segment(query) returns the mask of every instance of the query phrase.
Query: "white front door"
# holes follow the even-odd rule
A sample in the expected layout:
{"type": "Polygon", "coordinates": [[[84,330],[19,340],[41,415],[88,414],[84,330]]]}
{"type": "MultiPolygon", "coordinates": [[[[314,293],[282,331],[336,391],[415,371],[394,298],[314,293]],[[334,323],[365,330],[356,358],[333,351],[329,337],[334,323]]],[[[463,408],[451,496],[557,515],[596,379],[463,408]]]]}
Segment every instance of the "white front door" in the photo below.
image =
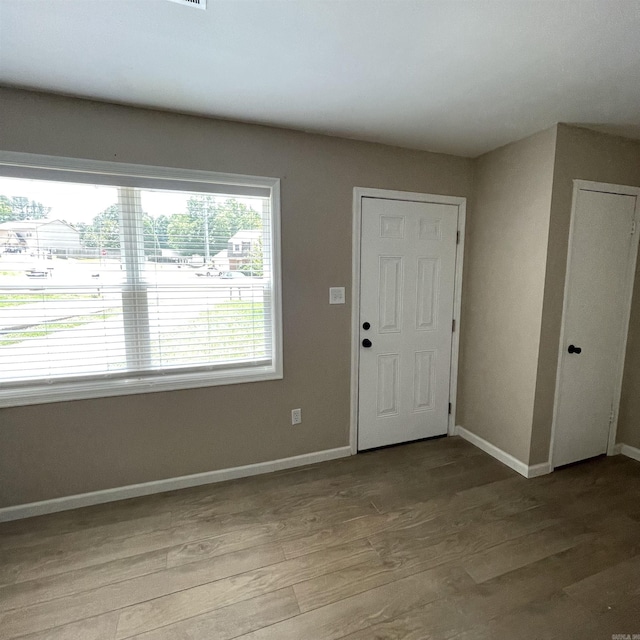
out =
{"type": "Polygon", "coordinates": [[[457,205],[364,197],[362,201],[360,309],[360,341],[358,415],[358,449],[362,450],[429,437],[446,434],[448,423],[458,210],[457,205]]]}
{"type": "Polygon", "coordinates": [[[609,433],[617,405],[629,310],[638,236],[632,234],[638,196],[594,191],[580,188],[575,193],[565,295],[564,325],[557,390],[553,466],[559,466],[605,453],[608,447],[609,433]]]}

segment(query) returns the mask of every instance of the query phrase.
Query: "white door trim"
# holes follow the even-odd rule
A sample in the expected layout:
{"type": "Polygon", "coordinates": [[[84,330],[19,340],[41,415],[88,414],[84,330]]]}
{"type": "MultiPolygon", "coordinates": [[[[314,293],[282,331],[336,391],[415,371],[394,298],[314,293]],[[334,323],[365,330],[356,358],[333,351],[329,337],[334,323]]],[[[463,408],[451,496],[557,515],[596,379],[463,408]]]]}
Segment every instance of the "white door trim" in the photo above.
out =
{"type": "Polygon", "coordinates": [[[458,207],[458,224],[459,242],[456,247],[456,258],[454,296],[454,317],[456,325],[452,338],[452,350],[450,384],[451,413],[448,418],[448,435],[454,435],[455,427],[456,403],[458,372],[461,298],[466,214],[466,198],[369,188],[355,187],[353,197],[352,264],[352,328],[350,441],[352,455],[357,453],[358,395],[360,342],[359,343],[360,283],[361,234],[362,218],[362,197],[394,200],[454,205],[458,207]]]}
{"type": "MultiPolygon", "coordinates": [[[[553,414],[549,455],[550,470],[554,469],[554,453],[558,411],[560,396],[560,382],[563,369],[565,350],[565,322],[567,303],[568,285],[570,277],[577,195],[579,190],[593,191],[618,195],[626,195],[637,196],[634,218],[637,224],[640,219],[640,188],[581,180],[573,180],[573,188],[572,201],[564,291],[564,295],[558,356],[553,414]]],[[[621,326],[622,338],[621,352],[618,357],[618,371],[615,382],[614,393],[614,409],[613,418],[610,426],[607,455],[612,455],[616,453],[615,449],[618,417],[628,333],[638,248],[638,239],[633,243],[627,271],[627,280],[626,284],[628,293],[621,326]]],[[[636,236],[640,236],[640,230],[636,230],[636,236]]]]}

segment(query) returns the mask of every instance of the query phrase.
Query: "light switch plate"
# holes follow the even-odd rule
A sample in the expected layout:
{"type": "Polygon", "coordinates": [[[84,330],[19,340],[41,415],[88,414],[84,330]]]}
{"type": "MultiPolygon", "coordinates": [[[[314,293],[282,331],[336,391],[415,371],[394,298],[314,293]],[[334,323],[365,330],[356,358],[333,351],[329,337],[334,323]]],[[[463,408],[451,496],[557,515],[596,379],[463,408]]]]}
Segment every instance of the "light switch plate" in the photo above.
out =
{"type": "Polygon", "coordinates": [[[331,287],[330,289],[329,304],[345,304],[345,287],[331,287]]]}

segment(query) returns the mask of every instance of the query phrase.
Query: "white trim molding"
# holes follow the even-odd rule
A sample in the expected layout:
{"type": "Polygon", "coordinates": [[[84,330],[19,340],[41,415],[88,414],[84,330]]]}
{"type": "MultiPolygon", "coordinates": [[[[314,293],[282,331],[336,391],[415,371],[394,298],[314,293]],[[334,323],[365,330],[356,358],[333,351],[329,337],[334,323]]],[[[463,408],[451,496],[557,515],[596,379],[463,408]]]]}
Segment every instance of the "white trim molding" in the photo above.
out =
{"type": "Polygon", "coordinates": [[[454,435],[455,427],[459,350],[461,306],[466,213],[466,197],[460,197],[359,187],[355,187],[353,191],[352,256],[352,277],[351,300],[352,325],[351,346],[351,401],[350,424],[350,442],[352,454],[356,454],[358,450],[358,402],[360,338],[360,287],[361,275],[360,271],[362,216],[362,201],[363,197],[380,199],[453,205],[458,207],[457,231],[459,240],[456,249],[453,319],[456,323],[456,329],[452,336],[449,401],[451,405],[447,428],[448,435],[454,435]]]}
{"type": "Polygon", "coordinates": [[[550,462],[533,465],[528,465],[482,438],[458,425],[455,428],[455,434],[477,447],[520,474],[526,478],[533,478],[550,473],[552,470],[550,462]]]}
{"type": "Polygon", "coordinates": [[[534,465],[528,465],[526,478],[533,478],[551,473],[553,470],[549,461],[545,462],[534,465]]]}
{"type": "Polygon", "coordinates": [[[617,443],[607,454],[609,456],[619,455],[622,453],[622,449],[623,445],[621,443],[617,443]]]}
{"type": "Polygon", "coordinates": [[[620,447],[619,453],[640,462],[640,449],[626,444],[619,445],[615,445],[620,447]]]}
{"type": "Polygon", "coordinates": [[[230,468],[171,478],[92,492],[2,508],[0,510],[0,522],[15,520],[137,497],[225,481],[303,466],[350,456],[352,449],[348,446],[304,454],[297,456],[230,468]]]}

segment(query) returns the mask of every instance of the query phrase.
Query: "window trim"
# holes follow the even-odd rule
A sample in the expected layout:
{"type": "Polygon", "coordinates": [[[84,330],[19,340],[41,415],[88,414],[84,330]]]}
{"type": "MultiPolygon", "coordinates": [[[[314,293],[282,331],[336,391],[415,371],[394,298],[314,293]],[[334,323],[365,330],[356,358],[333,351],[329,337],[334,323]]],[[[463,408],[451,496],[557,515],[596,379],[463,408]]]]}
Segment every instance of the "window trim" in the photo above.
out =
{"type": "Polygon", "coordinates": [[[155,188],[191,190],[227,194],[219,190],[225,186],[242,188],[243,192],[268,193],[271,199],[270,226],[273,276],[271,294],[273,323],[272,342],[272,361],[270,365],[244,367],[242,365],[223,368],[212,367],[203,371],[175,372],[153,376],[131,376],[112,379],[79,379],[54,383],[27,383],[21,386],[0,387],[0,408],[76,400],[169,391],[283,379],[282,294],[280,220],[280,178],[240,175],[206,171],[33,154],[0,150],[0,176],[30,179],[51,179],[51,173],[57,171],[55,180],[63,182],[91,182],[101,184],[99,176],[116,177],[144,180],[146,186],[153,184],[155,188]]]}

